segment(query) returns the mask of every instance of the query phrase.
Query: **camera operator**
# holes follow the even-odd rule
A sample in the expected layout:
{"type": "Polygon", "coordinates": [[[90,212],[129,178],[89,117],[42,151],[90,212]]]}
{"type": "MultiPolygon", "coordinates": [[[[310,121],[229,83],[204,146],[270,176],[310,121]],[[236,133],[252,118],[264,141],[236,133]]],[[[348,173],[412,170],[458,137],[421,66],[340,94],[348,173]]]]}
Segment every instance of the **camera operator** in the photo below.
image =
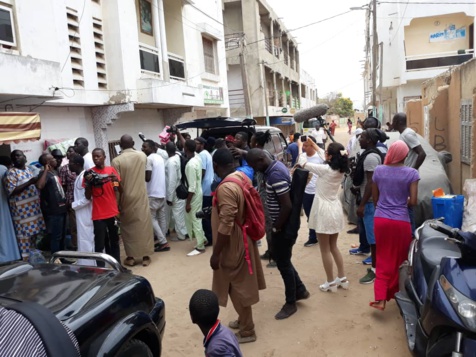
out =
{"type": "MultiPolygon", "coordinates": [[[[105,166],[105,154],[104,150],[100,148],[93,149],[92,155],[95,166],[84,173],[83,186],[85,189],[85,198],[92,200],[92,218],[94,227],[95,243],[95,252],[103,252],[106,248],[106,253],[112,256],[120,263],[120,250],[119,243],[118,228],[115,224],[115,218],[119,213],[114,186],[120,191],[123,189],[118,185],[121,180],[119,175],[113,167],[105,166]],[[98,175],[104,175],[109,179],[107,183],[102,180],[98,180],[98,175]]],[[[97,261],[98,267],[104,267],[105,263],[101,261],[97,261]]]]}
{"type": "Polygon", "coordinates": [[[318,121],[318,125],[317,123],[314,130],[312,130],[311,135],[312,136],[316,139],[316,142],[317,146],[324,150],[325,148],[325,140],[327,139],[325,134],[324,129],[319,120],[318,121]]]}

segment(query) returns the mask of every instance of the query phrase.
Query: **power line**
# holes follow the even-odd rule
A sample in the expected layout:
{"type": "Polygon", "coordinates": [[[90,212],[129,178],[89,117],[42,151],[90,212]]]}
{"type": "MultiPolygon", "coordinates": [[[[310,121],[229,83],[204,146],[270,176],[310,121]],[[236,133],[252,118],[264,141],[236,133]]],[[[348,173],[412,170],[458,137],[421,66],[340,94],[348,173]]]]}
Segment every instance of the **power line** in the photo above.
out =
{"type": "MultiPolygon", "coordinates": [[[[297,31],[298,30],[317,24],[342,16],[353,11],[350,10],[327,18],[322,19],[318,21],[301,26],[294,29],[287,30],[287,32],[297,31]]],[[[268,39],[271,39],[271,37],[267,37],[259,40],[248,43],[247,42],[247,46],[260,42],[264,41],[268,39]]],[[[273,39],[279,38],[282,36],[273,36],[273,39]]]]}

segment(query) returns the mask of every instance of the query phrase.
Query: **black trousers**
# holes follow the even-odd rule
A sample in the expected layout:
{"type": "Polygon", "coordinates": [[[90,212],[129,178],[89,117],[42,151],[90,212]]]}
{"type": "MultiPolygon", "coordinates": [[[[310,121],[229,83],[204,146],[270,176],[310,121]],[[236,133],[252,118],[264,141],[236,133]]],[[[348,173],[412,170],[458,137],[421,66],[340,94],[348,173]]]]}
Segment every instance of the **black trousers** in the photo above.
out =
{"type": "Polygon", "coordinates": [[[296,296],[304,293],[306,289],[291,261],[292,255],[292,249],[297,239],[288,239],[284,231],[279,232],[273,233],[272,240],[272,247],[273,257],[277,263],[277,267],[282,277],[285,287],[285,291],[286,303],[293,304],[296,302],[296,296]]]}
{"type": "MultiPolygon", "coordinates": [[[[101,220],[93,220],[95,239],[95,251],[100,253],[104,251],[110,255],[114,258],[121,264],[120,255],[119,239],[118,232],[118,228],[115,224],[115,217],[110,218],[101,220]]],[[[97,266],[104,267],[105,263],[101,261],[97,261],[97,266]]]]}

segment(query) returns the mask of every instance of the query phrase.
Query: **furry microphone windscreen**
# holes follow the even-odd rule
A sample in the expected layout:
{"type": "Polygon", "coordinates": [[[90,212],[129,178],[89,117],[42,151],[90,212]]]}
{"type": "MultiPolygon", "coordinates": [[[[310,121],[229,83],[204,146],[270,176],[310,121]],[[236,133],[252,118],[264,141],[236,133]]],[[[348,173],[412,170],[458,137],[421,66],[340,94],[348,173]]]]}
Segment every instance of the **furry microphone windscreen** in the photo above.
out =
{"type": "Polygon", "coordinates": [[[294,121],[300,123],[312,118],[318,118],[323,115],[325,115],[327,111],[329,108],[327,104],[321,104],[308,108],[298,111],[294,116],[294,121]]]}

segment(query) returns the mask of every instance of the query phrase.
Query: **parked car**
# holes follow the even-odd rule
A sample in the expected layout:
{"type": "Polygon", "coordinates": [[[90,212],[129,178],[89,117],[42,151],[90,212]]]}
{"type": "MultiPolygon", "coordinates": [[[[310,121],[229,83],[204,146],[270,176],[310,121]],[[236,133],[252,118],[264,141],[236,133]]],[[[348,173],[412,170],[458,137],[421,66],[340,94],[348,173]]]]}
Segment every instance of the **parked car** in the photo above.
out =
{"type": "Polygon", "coordinates": [[[215,117],[215,118],[196,119],[191,121],[177,124],[176,127],[181,131],[186,131],[190,134],[192,138],[200,136],[206,138],[210,137],[219,138],[224,138],[228,135],[234,135],[241,131],[248,133],[250,139],[255,132],[264,132],[269,130],[271,134],[271,141],[265,145],[265,149],[275,156],[276,159],[281,161],[287,165],[288,160],[286,150],[288,145],[284,136],[279,128],[256,125],[256,121],[253,119],[215,117]],[[197,133],[194,133],[191,129],[195,129],[197,133]]]}
{"type": "Polygon", "coordinates": [[[162,349],[162,339],[165,327],[165,309],[163,300],[155,297],[150,283],[144,278],[127,272],[114,258],[102,253],[56,252],[48,263],[33,265],[23,262],[13,262],[0,265],[0,306],[7,307],[16,302],[28,301],[35,302],[49,309],[60,321],[71,329],[79,343],[81,356],[117,356],[121,357],[132,356],[160,356],[162,349]],[[107,262],[112,268],[104,268],[53,263],[60,257],[67,258],[98,259],[107,262]]]}

